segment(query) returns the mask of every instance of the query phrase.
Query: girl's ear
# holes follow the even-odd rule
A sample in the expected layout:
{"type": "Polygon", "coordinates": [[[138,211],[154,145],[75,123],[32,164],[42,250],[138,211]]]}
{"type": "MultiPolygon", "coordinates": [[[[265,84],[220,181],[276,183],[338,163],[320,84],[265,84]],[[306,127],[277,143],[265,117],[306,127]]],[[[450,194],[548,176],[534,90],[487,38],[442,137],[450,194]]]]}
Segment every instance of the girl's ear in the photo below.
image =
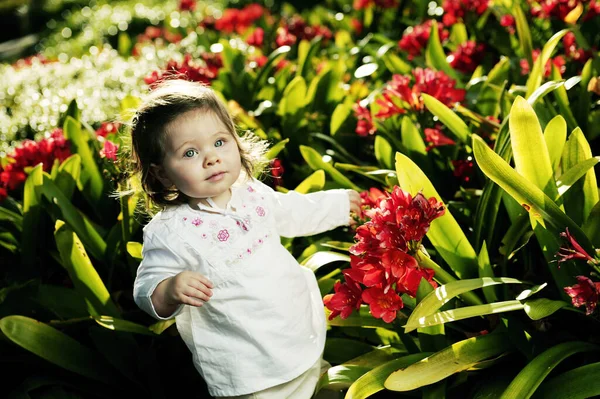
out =
{"type": "Polygon", "coordinates": [[[153,164],[152,165],[151,163],[149,172],[157,179],[161,182],[165,188],[169,188],[173,186],[173,184],[169,178],[166,175],[163,167],[159,165],[153,164]]]}

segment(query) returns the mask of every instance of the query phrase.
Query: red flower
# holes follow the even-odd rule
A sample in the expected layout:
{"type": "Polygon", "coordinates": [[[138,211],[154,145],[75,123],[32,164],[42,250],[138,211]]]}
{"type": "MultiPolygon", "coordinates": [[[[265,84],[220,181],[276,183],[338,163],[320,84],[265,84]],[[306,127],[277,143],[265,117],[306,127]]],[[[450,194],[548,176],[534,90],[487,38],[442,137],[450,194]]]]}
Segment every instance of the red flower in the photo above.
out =
{"type": "Polygon", "coordinates": [[[588,10],[583,19],[585,21],[589,20],[595,17],[600,14],[600,1],[594,0],[592,0],[589,5],[589,6],[588,10]]]}
{"type": "Polygon", "coordinates": [[[8,197],[7,189],[0,187],[0,202],[1,202],[8,197]]]}
{"type": "MultiPolygon", "coordinates": [[[[553,58],[549,59],[544,68],[544,77],[548,77],[551,72],[551,65],[553,64],[559,71],[561,75],[565,72],[566,68],[566,63],[563,57],[559,55],[553,58]]],[[[522,75],[526,75],[529,74],[530,70],[527,60],[523,59],[520,60],[521,72],[522,75]]],[[[534,63],[539,56],[542,51],[538,49],[534,49],[532,53],[534,63]]]]}
{"type": "Polygon", "coordinates": [[[353,29],[357,35],[360,35],[361,34],[363,29],[363,25],[361,21],[355,18],[350,19],[350,23],[353,29]]]}
{"type": "Polygon", "coordinates": [[[566,55],[573,60],[581,63],[585,63],[588,59],[592,57],[592,51],[586,51],[581,48],[577,48],[576,38],[574,33],[569,31],[563,38],[563,43],[565,50],[566,55]]]}
{"type": "Polygon", "coordinates": [[[194,0],[180,0],[179,7],[180,10],[183,11],[194,11],[196,7],[196,1],[194,0]]]}
{"type": "Polygon", "coordinates": [[[384,9],[393,8],[397,6],[397,0],[354,0],[353,5],[354,10],[361,10],[373,6],[384,9]]]}
{"type": "Polygon", "coordinates": [[[347,277],[345,284],[337,281],[334,286],[335,293],[326,295],[323,299],[324,305],[332,312],[328,319],[331,320],[339,315],[343,319],[348,318],[354,309],[358,310],[362,302],[362,290],[358,283],[347,277]]]}
{"type": "Polygon", "coordinates": [[[103,122],[100,127],[96,130],[96,136],[101,137],[105,137],[109,134],[116,133],[120,127],[120,123],[116,122],[103,122]]]}
{"type": "Polygon", "coordinates": [[[358,121],[357,123],[356,132],[359,136],[364,136],[373,135],[376,131],[376,127],[374,126],[372,117],[370,112],[368,108],[361,106],[360,101],[357,101],[353,106],[353,110],[358,121]]]}
{"type": "Polygon", "coordinates": [[[441,102],[448,106],[452,106],[454,103],[463,101],[467,92],[463,89],[455,89],[456,82],[441,71],[435,71],[428,68],[424,69],[417,67],[413,72],[415,82],[410,88],[410,77],[406,75],[393,75],[392,80],[387,83],[385,90],[407,103],[407,105],[415,111],[422,111],[425,107],[420,93],[425,93],[431,95],[441,102]]]}
{"type": "Polygon", "coordinates": [[[191,81],[200,82],[208,84],[217,77],[218,71],[216,60],[219,59],[217,55],[211,56],[212,55],[203,56],[206,66],[201,65],[193,61],[190,54],[186,54],[183,61],[179,62],[172,60],[168,62],[164,71],[154,71],[148,76],[144,78],[145,83],[149,85],[152,88],[160,82],[167,79],[180,78],[187,79],[191,81]],[[215,64],[210,64],[207,60],[215,60],[215,64]]]}
{"type": "MultiPolygon", "coordinates": [[[[422,24],[407,28],[398,44],[400,48],[408,53],[408,59],[411,60],[416,56],[421,55],[423,50],[427,46],[429,39],[433,20],[428,20],[422,24]]],[[[444,29],[444,23],[438,23],[438,32],[440,40],[443,41],[449,37],[449,32],[444,29]]]]}
{"type": "Polygon", "coordinates": [[[452,68],[464,73],[472,73],[483,60],[485,47],[482,43],[478,44],[474,41],[467,41],[459,46],[449,57],[449,63],[452,68]]]}
{"type": "Polygon", "coordinates": [[[274,186],[281,186],[283,182],[283,180],[282,176],[284,172],[284,168],[282,163],[280,159],[275,158],[270,161],[270,166],[269,164],[271,175],[273,178],[274,186]]]}
{"type": "Polygon", "coordinates": [[[373,187],[368,190],[360,193],[361,199],[361,207],[373,208],[379,205],[380,200],[388,197],[388,195],[380,190],[373,187]]]}
{"type": "Polygon", "coordinates": [[[467,11],[474,12],[478,15],[482,15],[487,9],[489,5],[489,0],[444,0],[442,7],[444,11],[443,18],[444,25],[450,26],[463,19],[467,11]]]}
{"type": "Polygon", "coordinates": [[[370,305],[370,310],[373,316],[384,320],[385,322],[390,323],[396,319],[397,311],[403,308],[403,301],[395,291],[391,290],[386,293],[381,288],[373,287],[365,290],[362,294],[362,298],[364,302],[370,305]]]}
{"type": "Polygon", "coordinates": [[[246,40],[248,44],[254,46],[258,47],[262,46],[264,38],[264,30],[261,28],[256,28],[252,33],[246,40]]]}
{"type": "Polygon", "coordinates": [[[119,146],[119,145],[114,143],[109,140],[105,140],[104,142],[104,146],[102,150],[100,150],[99,154],[101,158],[105,158],[112,161],[116,161],[117,159],[117,154],[119,146]]]}
{"type": "Polygon", "coordinates": [[[280,27],[277,29],[276,44],[278,47],[287,46],[285,45],[290,46],[296,43],[297,39],[294,35],[289,32],[287,27],[280,27]]]}
{"type": "Polygon", "coordinates": [[[578,0],[538,0],[538,4],[533,4],[531,7],[531,14],[535,17],[546,19],[552,17],[557,18],[564,21],[571,11],[572,11],[577,7],[582,6],[582,2],[578,0]]]}
{"type": "Polygon", "coordinates": [[[442,133],[442,131],[438,128],[425,128],[424,131],[425,136],[425,140],[429,144],[426,149],[428,151],[436,147],[447,145],[454,145],[457,143],[442,133]]]}
{"type": "Polygon", "coordinates": [[[24,140],[19,146],[14,149],[14,153],[7,156],[8,164],[4,169],[0,168],[0,188],[11,191],[17,188],[26,180],[27,176],[25,172],[25,168],[35,166],[41,163],[44,171],[49,171],[55,160],[61,162],[71,155],[69,144],[65,139],[63,135],[62,129],[55,129],[49,137],[37,142],[30,140],[24,140]]]}
{"type": "Polygon", "coordinates": [[[586,315],[589,315],[593,313],[596,307],[598,300],[598,295],[600,288],[600,283],[591,281],[590,279],[584,276],[576,276],[579,283],[569,287],[564,287],[564,291],[572,298],[572,303],[574,307],[586,306],[586,315]]]}
{"type": "Polygon", "coordinates": [[[474,168],[474,163],[471,157],[466,160],[452,160],[453,170],[453,175],[461,180],[466,183],[470,181],[473,174],[474,168]]]}
{"type": "Polygon", "coordinates": [[[390,92],[384,91],[381,96],[377,98],[375,102],[379,106],[379,110],[375,116],[376,118],[385,119],[389,118],[395,115],[404,114],[406,111],[395,103],[392,96],[390,92]]]}
{"type": "Polygon", "coordinates": [[[588,254],[575,239],[569,232],[567,227],[565,232],[560,233],[560,236],[566,238],[569,243],[561,247],[555,256],[556,257],[561,257],[557,261],[559,267],[561,263],[573,259],[578,259],[585,260],[589,263],[598,264],[599,262],[588,254]]]}
{"type": "Polygon", "coordinates": [[[215,21],[214,26],[216,30],[228,33],[236,32],[240,34],[244,33],[252,24],[264,14],[264,9],[259,4],[251,4],[241,9],[225,9],[221,18],[215,21]]]}

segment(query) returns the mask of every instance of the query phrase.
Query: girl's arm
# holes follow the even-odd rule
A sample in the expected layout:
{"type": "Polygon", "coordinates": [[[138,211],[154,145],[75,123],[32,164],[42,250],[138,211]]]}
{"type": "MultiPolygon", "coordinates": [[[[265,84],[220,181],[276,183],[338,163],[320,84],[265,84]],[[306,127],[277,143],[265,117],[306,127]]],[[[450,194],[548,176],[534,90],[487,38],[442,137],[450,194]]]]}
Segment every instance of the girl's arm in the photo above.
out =
{"type": "MultiPolygon", "coordinates": [[[[156,234],[150,233],[144,230],[144,245],[142,254],[143,258],[138,270],[136,280],[134,284],[134,299],[138,306],[157,319],[169,319],[175,316],[181,311],[182,305],[201,306],[212,297],[212,283],[204,276],[197,272],[188,270],[190,261],[186,261],[180,254],[184,254],[185,248],[177,248],[177,245],[182,245],[179,239],[162,239],[156,234]],[[167,242],[172,243],[171,247],[167,242]]],[[[162,230],[166,231],[165,225],[162,230]]]]}
{"type": "Polygon", "coordinates": [[[359,194],[352,190],[340,189],[326,190],[308,194],[303,194],[293,191],[286,193],[280,193],[255,179],[254,184],[259,191],[271,198],[273,206],[272,211],[274,215],[278,232],[281,236],[288,237],[308,236],[324,232],[340,226],[350,224],[350,210],[359,210],[360,199],[359,194]]]}

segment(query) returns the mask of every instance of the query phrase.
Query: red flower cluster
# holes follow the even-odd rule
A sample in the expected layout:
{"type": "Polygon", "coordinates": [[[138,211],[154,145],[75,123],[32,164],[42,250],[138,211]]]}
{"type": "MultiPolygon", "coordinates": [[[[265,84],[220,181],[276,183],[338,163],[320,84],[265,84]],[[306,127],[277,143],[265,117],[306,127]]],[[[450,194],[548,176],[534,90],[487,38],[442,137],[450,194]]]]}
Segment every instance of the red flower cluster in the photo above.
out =
{"type": "Polygon", "coordinates": [[[467,92],[463,89],[456,89],[456,82],[448,76],[442,71],[435,71],[428,68],[424,69],[419,67],[413,70],[414,84],[410,87],[410,75],[393,75],[392,80],[387,83],[383,93],[391,94],[390,98],[395,97],[405,103],[408,107],[415,111],[421,111],[425,108],[421,94],[425,93],[434,97],[441,102],[448,106],[452,106],[455,102],[462,102],[465,98],[467,92]]]}
{"type": "Polygon", "coordinates": [[[259,4],[254,3],[248,5],[242,9],[229,8],[224,10],[223,16],[214,22],[214,28],[219,31],[229,33],[236,32],[240,34],[244,33],[253,23],[265,14],[265,9],[259,4]]]}
{"type": "MultiPolygon", "coordinates": [[[[537,18],[544,18],[544,19],[552,17],[565,21],[566,17],[575,9],[582,6],[590,0],[542,0],[532,1],[530,0],[531,6],[531,15],[537,18]]],[[[595,0],[590,3],[590,6],[588,12],[584,17],[585,20],[589,19],[598,14],[598,5],[595,0]]]]}
{"type": "Polygon", "coordinates": [[[154,71],[148,76],[144,78],[145,83],[152,88],[162,81],[167,79],[182,78],[192,81],[200,82],[208,84],[217,77],[218,71],[222,66],[221,56],[213,54],[203,54],[202,57],[206,66],[200,65],[193,61],[191,55],[186,54],[183,61],[179,62],[172,60],[168,62],[164,71],[154,71]]]}
{"type": "Polygon", "coordinates": [[[483,60],[485,47],[482,43],[478,44],[474,41],[467,41],[459,46],[449,57],[449,63],[452,68],[464,73],[472,73],[483,60]]]}
{"type": "Polygon", "coordinates": [[[354,0],[353,5],[354,10],[360,10],[368,8],[373,6],[384,9],[395,8],[398,4],[398,0],[354,0]]]}
{"type": "Polygon", "coordinates": [[[117,155],[119,147],[119,145],[114,143],[113,142],[109,140],[105,140],[104,142],[103,149],[99,150],[99,154],[101,158],[105,158],[114,162],[115,161],[117,160],[117,155]]]}
{"type": "MultiPolygon", "coordinates": [[[[398,44],[400,48],[408,53],[408,59],[411,60],[416,56],[421,55],[424,48],[426,48],[430,35],[433,20],[427,20],[422,24],[410,27],[404,32],[402,37],[398,44]]],[[[449,37],[449,32],[444,27],[443,23],[438,23],[438,32],[440,40],[443,41],[449,37]]]]}
{"type": "Polygon", "coordinates": [[[61,162],[71,155],[69,144],[64,137],[62,129],[55,129],[49,137],[38,142],[31,140],[25,140],[15,149],[13,154],[7,156],[9,162],[4,169],[0,165],[0,200],[2,200],[7,196],[7,192],[16,189],[26,180],[27,176],[25,168],[35,166],[42,162],[44,171],[50,170],[56,158],[61,162]]]}
{"type": "Polygon", "coordinates": [[[501,16],[500,23],[500,25],[507,28],[508,31],[511,35],[515,33],[515,29],[516,23],[515,19],[512,15],[508,14],[501,16]]]}
{"type": "Polygon", "coordinates": [[[56,61],[51,61],[47,59],[44,55],[40,54],[36,54],[25,58],[22,58],[18,60],[14,63],[12,65],[15,69],[19,69],[29,67],[35,62],[38,62],[42,64],[47,64],[56,61]]]}
{"type": "Polygon", "coordinates": [[[273,183],[275,187],[278,186],[282,186],[283,182],[283,180],[282,176],[284,172],[285,171],[282,163],[280,159],[275,158],[270,161],[269,166],[270,172],[273,179],[273,183]]]}
{"type": "Polygon", "coordinates": [[[577,47],[576,38],[574,33],[569,31],[563,38],[563,45],[565,49],[565,54],[571,59],[584,64],[592,57],[592,51],[586,51],[583,49],[577,47]]]}
{"type": "Polygon", "coordinates": [[[396,318],[397,311],[404,307],[400,295],[405,293],[414,297],[422,277],[435,286],[433,279],[434,273],[431,269],[421,268],[413,256],[433,220],[443,215],[445,211],[444,205],[433,197],[428,200],[420,193],[413,197],[396,186],[391,193],[382,194],[379,190],[361,194],[367,205],[376,205],[364,212],[370,220],[357,228],[355,238],[358,242],[350,248],[351,258],[351,267],[343,271],[345,283],[338,282],[334,287],[335,293],[324,296],[324,305],[332,311],[330,320],[339,315],[346,319],[354,309],[358,309],[363,302],[369,304],[372,315],[389,323],[396,318]]]}
{"type": "MultiPolygon", "coordinates": [[[[561,75],[565,72],[566,68],[566,60],[561,56],[559,55],[553,58],[550,58],[544,67],[544,77],[546,78],[551,75],[552,64],[558,69],[561,75]]],[[[529,74],[530,70],[529,65],[526,59],[520,60],[521,74],[525,75],[529,74]]],[[[532,53],[534,63],[541,53],[541,49],[536,49],[532,53]]]]}
{"type": "Polygon", "coordinates": [[[453,166],[453,175],[461,180],[462,182],[467,183],[470,181],[474,172],[474,163],[472,157],[469,156],[466,160],[452,160],[451,162],[453,166]]]}
{"type": "Polygon", "coordinates": [[[444,0],[442,7],[444,11],[443,17],[443,21],[446,26],[450,26],[463,19],[466,13],[474,11],[478,15],[482,15],[488,8],[489,4],[489,0],[444,0]]]}
{"type": "Polygon", "coordinates": [[[599,264],[599,262],[587,253],[569,232],[568,227],[565,232],[560,233],[560,236],[567,239],[568,243],[564,246],[560,247],[559,252],[554,256],[561,257],[557,261],[559,268],[561,263],[568,261],[572,259],[577,259],[584,260],[592,264],[599,264]]]}
{"type": "Polygon", "coordinates": [[[358,121],[355,131],[359,136],[365,137],[369,135],[373,135],[376,131],[376,127],[374,126],[372,117],[369,109],[361,106],[360,101],[357,101],[353,106],[353,110],[358,121]]]}
{"type": "Polygon", "coordinates": [[[179,7],[180,10],[183,11],[194,11],[196,7],[196,0],[180,0],[179,7]]]}
{"type": "Polygon", "coordinates": [[[177,43],[182,40],[182,35],[178,33],[174,33],[165,28],[161,28],[154,26],[148,26],[143,34],[138,35],[137,42],[140,43],[154,41],[158,39],[162,39],[169,43],[177,43]]]}
{"type": "Polygon", "coordinates": [[[98,137],[103,137],[105,138],[108,134],[117,133],[121,125],[119,122],[103,122],[99,128],[95,130],[97,138],[98,137]]]}
{"type": "Polygon", "coordinates": [[[320,35],[325,41],[330,40],[333,36],[332,32],[327,27],[319,25],[315,25],[311,26],[307,25],[303,18],[297,15],[291,18],[286,25],[280,26],[277,30],[276,43],[278,47],[286,45],[290,46],[294,44],[299,40],[311,40],[320,35]]]}
{"type": "Polygon", "coordinates": [[[572,298],[572,303],[575,307],[586,306],[586,315],[589,315],[593,313],[597,305],[600,291],[600,282],[595,282],[584,276],[576,276],[579,283],[572,286],[563,288],[566,293],[572,298]]]}
{"type": "Polygon", "coordinates": [[[258,47],[262,46],[264,39],[264,31],[262,28],[258,27],[247,37],[246,42],[250,45],[258,47]]]}

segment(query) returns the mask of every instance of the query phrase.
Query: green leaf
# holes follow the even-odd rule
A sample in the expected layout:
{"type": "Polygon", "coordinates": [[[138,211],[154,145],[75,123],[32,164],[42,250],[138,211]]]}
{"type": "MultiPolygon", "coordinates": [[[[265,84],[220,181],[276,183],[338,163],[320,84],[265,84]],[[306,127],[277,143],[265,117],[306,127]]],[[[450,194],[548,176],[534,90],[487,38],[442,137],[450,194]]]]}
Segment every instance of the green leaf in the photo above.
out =
{"type": "Polygon", "coordinates": [[[467,370],[479,362],[499,355],[512,349],[512,345],[507,335],[496,333],[475,337],[458,342],[445,349],[423,359],[405,368],[392,373],[385,381],[385,388],[394,391],[408,391],[438,382],[456,373],[467,370]]]}
{"type": "Polygon", "coordinates": [[[57,174],[54,180],[57,186],[67,198],[71,198],[80,178],[81,166],[81,159],[78,154],[73,154],[68,158],[59,166],[57,174]]]}
{"type": "Polygon", "coordinates": [[[149,330],[153,332],[158,335],[159,335],[167,329],[174,324],[175,324],[176,320],[175,318],[172,318],[168,320],[162,320],[155,323],[150,326],[149,325],[149,330]]]}
{"type": "Polygon", "coordinates": [[[145,335],[154,336],[156,335],[148,329],[148,327],[126,320],[103,315],[97,315],[92,317],[99,325],[107,329],[111,330],[124,332],[128,332],[145,335]]]}
{"type": "Polygon", "coordinates": [[[288,138],[287,138],[280,141],[274,145],[270,147],[267,153],[266,154],[266,158],[270,160],[276,158],[279,153],[283,150],[290,139],[288,138]]]}
{"type": "Polygon", "coordinates": [[[561,196],[570,188],[592,168],[600,161],[600,157],[598,156],[586,160],[579,163],[572,167],[562,174],[556,182],[559,197],[561,196]]]}
{"type": "Polygon", "coordinates": [[[572,341],[558,344],[545,351],[537,356],[525,366],[521,372],[516,376],[504,392],[500,399],[527,399],[531,397],[547,375],[561,362],[565,359],[575,354],[580,353],[595,352],[600,350],[600,347],[586,342],[572,341]]]}
{"type": "MultiPolygon", "coordinates": [[[[426,351],[435,352],[446,347],[447,343],[445,333],[445,328],[442,322],[437,324],[429,326],[425,325],[417,328],[421,351],[426,351]]],[[[417,290],[416,300],[418,304],[429,294],[434,290],[433,285],[422,277],[421,280],[417,290]]]]}
{"type": "Polygon", "coordinates": [[[542,383],[536,391],[534,397],[536,399],[585,399],[600,396],[600,363],[592,363],[565,372],[551,379],[542,383]]]}
{"type": "Polygon", "coordinates": [[[299,45],[298,50],[298,65],[297,76],[301,76],[305,79],[307,79],[312,65],[312,61],[321,46],[322,36],[316,36],[312,41],[302,40],[299,45]]]}
{"type": "Polygon", "coordinates": [[[350,116],[352,113],[352,106],[345,103],[341,103],[336,106],[331,118],[330,129],[331,135],[333,136],[337,134],[344,123],[350,116]]]}
{"type": "Polygon", "coordinates": [[[128,242],[126,246],[127,251],[130,256],[134,259],[140,261],[142,260],[142,244],[138,242],[128,242]]]}
{"type": "Polygon", "coordinates": [[[551,160],[545,143],[540,124],[534,110],[528,102],[521,96],[517,96],[514,102],[510,112],[509,126],[513,151],[513,155],[516,167],[516,171],[544,192],[549,198],[556,198],[557,192],[551,160]]]}
{"type": "Polygon", "coordinates": [[[346,262],[350,262],[350,256],[336,252],[330,251],[320,251],[313,254],[301,262],[301,264],[307,267],[314,272],[324,265],[334,262],[341,261],[346,262]]]}
{"type": "Polygon", "coordinates": [[[311,147],[300,145],[300,151],[307,164],[314,170],[322,169],[337,183],[343,188],[349,188],[358,191],[362,191],[361,189],[329,163],[323,161],[321,155],[311,147]]]}
{"type": "MultiPolygon", "coordinates": [[[[562,38],[568,33],[569,29],[563,29],[552,36],[545,44],[539,56],[536,60],[534,64],[526,84],[527,91],[526,92],[526,98],[529,98],[540,85],[542,81],[544,71],[546,63],[548,62],[554,50],[562,38]]],[[[517,30],[519,26],[517,20],[517,30]]],[[[518,6],[513,8],[519,8],[518,6]]]]}
{"type": "MultiPolygon", "coordinates": [[[[447,208],[445,214],[433,221],[427,234],[429,240],[459,278],[469,278],[477,275],[478,266],[476,254],[464,233],[447,208]]],[[[434,197],[441,202],[441,198],[423,171],[411,160],[406,156],[400,153],[396,153],[396,169],[399,185],[406,191],[415,196],[420,190],[426,198],[434,197]]]]}
{"type": "Polygon", "coordinates": [[[475,157],[480,168],[489,178],[497,184],[527,209],[535,218],[542,218],[560,231],[564,231],[567,226],[570,231],[576,238],[580,244],[587,248],[591,247],[587,238],[576,223],[560,210],[558,206],[547,196],[540,190],[511,168],[504,160],[488,147],[484,140],[477,135],[473,135],[473,146],[475,157]]]}
{"type": "MultiPolygon", "coordinates": [[[[371,352],[375,349],[373,345],[364,342],[346,338],[328,338],[325,343],[325,348],[323,357],[329,362],[334,363],[341,364],[357,357],[371,352]]],[[[386,355],[389,356],[386,351],[382,351],[379,352],[386,352],[386,355]]]]}
{"type": "MultiPolygon", "coordinates": [[[[494,274],[489,257],[486,242],[484,241],[480,252],[478,256],[479,273],[479,277],[494,278],[494,274]]],[[[487,302],[490,303],[497,302],[498,298],[494,286],[484,287],[483,292],[487,302]]]]}
{"type": "Polygon", "coordinates": [[[552,170],[556,171],[560,162],[565,143],[566,143],[567,131],[567,127],[565,119],[560,115],[556,115],[546,126],[544,133],[544,138],[552,166],[552,170]]]}
{"type": "Polygon", "coordinates": [[[305,80],[300,76],[296,76],[286,87],[284,91],[280,106],[282,116],[294,114],[306,106],[307,88],[305,80]]]}
{"type": "Polygon", "coordinates": [[[270,76],[271,72],[277,64],[291,49],[291,47],[286,45],[287,46],[280,46],[269,55],[265,64],[259,72],[257,77],[254,82],[252,93],[256,97],[260,91],[261,88],[264,87],[267,79],[270,76]]]}
{"type": "Polygon", "coordinates": [[[325,172],[322,170],[317,170],[301,182],[294,190],[300,193],[306,194],[307,193],[314,192],[322,190],[325,184],[325,172]]]}
{"type": "Polygon", "coordinates": [[[600,202],[598,202],[592,209],[587,219],[582,228],[585,233],[590,239],[594,247],[600,248],[600,202]]]}
{"type": "MultiPolygon", "coordinates": [[[[573,219],[576,223],[581,224],[587,219],[593,207],[599,200],[598,186],[596,176],[594,169],[589,169],[581,181],[565,195],[565,208],[567,212],[573,219]]],[[[563,170],[567,171],[581,162],[593,157],[589,143],[580,128],[576,128],[570,135],[565,146],[562,161],[563,170]]]]}
{"type": "Polygon", "coordinates": [[[424,327],[434,326],[464,319],[480,316],[524,309],[525,305],[521,301],[515,300],[511,300],[509,301],[505,301],[481,305],[471,306],[434,313],[430,315],[422,317],[410,324],[407,323],[405,332],[408,333],[416,328],[420,329],[424,327]]]}
{"type": "Polygon", "coordinates": [[[350,387],[345,395],[345,399],[363,399],[371,396],[376,393],[385,389],[384,382],[393,371],[400,369],[405,368],[431,355],[429,352],[425,352],[404,356],[390,361],[366,373],[356,380],[350,387]]]}
{"type": "Polygon", "coordinates": [[[531,71],[534,65],[533,60],[533,48],[531,35],[528,23],[525,15],[522,8],[518,6],[513,6],[512,9],[516,24],[516,28],[519,39],[520,45],[524,55],[528,62],[530,71],[531,71]]]}
{"type": "Polygon", "coordinates": [[[113,302],[109,293],[86,253],[82,243],[74,232],[63,222],[59,220],[56,222],[55,235],[56,244],[62,260],[76,289],[85,300],[87,304],[90,315],[95,316],[104,315],[115,316],[119,316],[119,311],[113,302]]]}
{"type": "Polygon", "coordinates": [[[0,206],[0,221],[12,223],[19,231],[22,231],[23,217],[23,216],[6,208],[2,206],[0,206]]]}
{"type": "Polygon", "coordinates": [[[73,147],[73,152],[78,154],[81,158],[81,164],[82,168],[80,177],[83,188],[83,192],[94,207],[97,207],[103,199],[104,187],[104,180],[98,167],[94,159],[92,151],[88,143],[88,137],[82,130],[78,121],[68,116],[64,124],[63,129],[65,136],[71,143],[73,147]]]}
{"type": "Polygon", "coordinates": [[[542,319],[551,315],[560,309],[569,306],[568,302],[557,300],[552,300],[545,298],[540,298],[538,299],[530,300],[525,302],[524,309],[527,315],[533,320],[538,320],[542,319]]]}
{"type": "Polygon", "coordinates": [[[102,259],[106,248],[106,244],[98,232],[87,218],[82,215],[64,195],[53,182],[47,173],[42,173],[43,184],[39,189],[41,195],[47,199],[52,204],[56,205],[60,211],[60,218],[66,222],[74,231],[94,258],[98,259],[102,259]]]}
{"type": "Polygon", "coordinates": [[[431,27],[430,34],[425,54],[427,67],[428,66],[442,71],[455,80],[459,81],[459,77],[455,70],[451,68],[446,60],[446,56],[440,41],[437,22],[434,19],[431,27]]]}
{"type": "Polygon", "coordinates": [[[41,202],[40,188],[43,183],[43,168],[42,164],[38,164],[31,171],[24,184],[23,197],[23,231],[21,239],[21,263],[23,267],[23,271],[32,271],[36,260],[39,237],[37,230],[37,226],[39,226],[41,214],[41,202]]]}
{"type": "Polygon", "coordinates": [[[392,147],[386,139],[379,135],[378,134],[375,138],[374,148],[375,156],[380,165],[384,168],[393,169],[393,160],[394,152],[392,147]]]}
{"type": "Polygon", "coordinates": [[[481,277],[483,278],[469,279],[456,281],[445,284],[437,288],[423,299],[415,308],[409,317],[405,326],[405,332],[410,332],[419,326],[419,320],[433,314],[451,299],[455,297],[473,290],[498,284],[525,284],[522,281],[511,278],[495,278],[481,277]]]}
{"type": "Polygon", "coordinates": [[[421,93],[424,103],[431,113],[438,117],[443,124],[450,130],[459,141],[466,143],[470,140],[471,132],[463,120],[444,104],[434,97],[424,93],[421,93]]]}
{"type": "Polygon", "coordinates": [[[74,289],[58,286],[46,284],[41,284],[39,287],[34,300],[39,303],[45,308],[52,312],[62,319],[79,318],[88,316],[89,314],[85,301],[81,295],[74,289]]]}
{"type": "Polygon", "coordinates": [[[126,32],[120,32],[118,38],[118,53],[121,57],[125,57],[125,58],[131,55],[131,50],[133,46],[133,44],[129,36],[126,32]]]}
{"type": "Polygon", "coordinates": [[[464,24],[460,22],[458,22],[453,25],[452,24],[450,39],[452,43],[456,46],[457,46],[464,43],[468,41],[468,34],[466,28],[464,24]]]}
{"type": "MultiPolygon", "coordinates": [[[[558,87],[553,92],[557,104],[559,109],[559,113],[566,119],[568,127],[572,130],[578,126],[570,106],[567,91],[577,85],[582,80],[581,76],[573,76],[566,80],[564,84],[558,87]]],[[[551,79],[556,81],[563,79],[559,70],[554,64],[551,64],[551,79]]]]}
{"type": "Polygon", "coordinates": [[[114,371],[99,354],[82,345],[78,341],[48,325],[24,316],[13,315],[5,317],[0,320],[0,329],[6,338],[30,352],[62,368],[94,380],[117,386],[119,382],[119,378],[114,371]]]}

